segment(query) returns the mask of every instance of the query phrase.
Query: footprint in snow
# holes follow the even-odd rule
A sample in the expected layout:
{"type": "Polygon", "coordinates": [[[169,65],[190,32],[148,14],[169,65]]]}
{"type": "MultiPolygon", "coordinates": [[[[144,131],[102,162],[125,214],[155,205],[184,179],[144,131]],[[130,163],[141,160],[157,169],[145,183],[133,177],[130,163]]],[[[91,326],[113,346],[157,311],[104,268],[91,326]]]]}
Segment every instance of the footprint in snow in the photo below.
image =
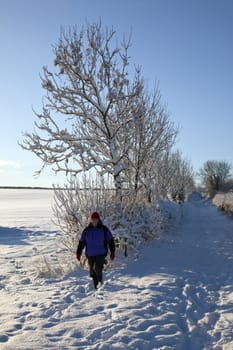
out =
{"type": "Polygon", "coordinates": [[[22,285],[27,285],[31,284],[31,279],[29,278],[25,278],[21,280],[20,283],[22,285]]]}
{"type": "Polygon", "coordinates": [[[86,294],[86,291],[84,286],[80,286],[77,288],[77,292],[81,294],[86,294]]]}
{"type": "Polygon", "coordinates": [[[119,306],[115,303],[111,304],[110,304],[105,307],[108,309],[112,309],[117,307],[119,306]]]}
{"type": "Polygon", "coordinates": [[[0,343],[6,343],[8,340],[9,339],[7,335],[5,334],[0,334],[0,343]]]}

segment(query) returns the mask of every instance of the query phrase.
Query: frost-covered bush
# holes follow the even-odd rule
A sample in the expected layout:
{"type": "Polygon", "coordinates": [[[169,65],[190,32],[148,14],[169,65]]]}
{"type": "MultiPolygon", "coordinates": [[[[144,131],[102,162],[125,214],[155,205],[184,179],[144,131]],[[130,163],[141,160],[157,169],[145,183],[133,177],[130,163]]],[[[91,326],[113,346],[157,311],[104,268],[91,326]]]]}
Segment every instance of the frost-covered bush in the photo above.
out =
{"type": "Polygon", "coordinates": [[[119,248],[123,251],[125,255],[128,255],[128,251],[132,251],[136,252],[138,247],[142,245],[144,242],[154,238],[159,237],[161,229],[162,223],[162,219],[158,203],[139,203],[135,204],[129,204],[123,207],[120,213],[118,212],[114,213],[114,208],[105,219],[105,223],[112,229],[117,243],[118,241],[119,248]]]}
{"type": "Polygon", "coordinates": [[[88,223],[88,218],[91,211],[97,211],[101,212],[105,211],[108,204],[111,200],[111,191],[107,189],[104,182],[98,183],[88,180],[84,177],[81,182],[75,179],[70,180],[64,188],[56,188],[54,191],[54,200],[53,211],[56,223],[64,234],[63,243],[68,250],[73,254],[75,253],[79,239],[83,230],[88,223]]]}
{"type": "Polygon", "coordinates": [[[88,223],[88,218],[91,211],[99,211],[104,224],[108,226],[112,232],[114,236],[117,248],[123,251],[125,255],[128,255],[128,250],[137,252],[137,247],[144,242],[159,236],[164,224],[165,217],[162,216],[159,202],[155,200],[150,203],[143,201],[131,202],[130,197],[124,196],[122,203],[116,203],[114,193],[103,181],[97,185],[90,181],[84,179],[81,183],[76,180],[72,180],[66,188],[58,189],[55,190],[55,197],[54,212],[56,222],[64,234],[63,241],[66,248],[73,254],[75,253],[79,239],[83,230],[88,223]]]}
{"type": "Polygon", "coordinates": [[[62,257],[62,259],[57,258],[55,259],[50,256],[46,255],[44,255],[38,258],[35,265],[36,269],[36,273],[35,278],[43,279],[58,278],[76,269],[76,265],[74,260],[71,260],[69,255],[63,252],[62,257]]]}
{"type": "Polygon", "coordinates": [[[220,193],[216,194],[214,198],[213,199],[213,204],[220,208],[220,209],[233,213],[233,192],[230,192],[226,193],[220,193]]]}

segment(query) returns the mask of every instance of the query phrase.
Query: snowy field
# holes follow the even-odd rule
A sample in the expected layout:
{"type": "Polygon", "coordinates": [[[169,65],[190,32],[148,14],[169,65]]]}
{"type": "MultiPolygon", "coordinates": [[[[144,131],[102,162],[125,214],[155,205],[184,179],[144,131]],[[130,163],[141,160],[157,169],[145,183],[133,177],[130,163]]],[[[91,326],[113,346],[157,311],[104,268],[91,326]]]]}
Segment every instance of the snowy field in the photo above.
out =
{"type": "Polygon", "coordinates": [[[195,195],[181,207],[179,219],[162,239],[152,242],[142,249],[138,261],[128,258],[127,263],[118,257],[105,272],[105,284],[95,293],[86,271],[77,268],[74,272],[55,278],[38,277],[38,265],[44,254],[52,259],[63,260],[62,252],[55,243],[59,240],[59,234],[51,219],[52,215],[51,207],[52,191],[12,190],[0,190],[0,247],[1,251],[0,298],[0,350],[7,350],[90,350],[97,349],[108,350],[115,349],[150,350],[154,349],[167,350],[173,349],[182,350],[210,350],[214,349],[233,350],[233,220],[206,201],[195,195]]]}

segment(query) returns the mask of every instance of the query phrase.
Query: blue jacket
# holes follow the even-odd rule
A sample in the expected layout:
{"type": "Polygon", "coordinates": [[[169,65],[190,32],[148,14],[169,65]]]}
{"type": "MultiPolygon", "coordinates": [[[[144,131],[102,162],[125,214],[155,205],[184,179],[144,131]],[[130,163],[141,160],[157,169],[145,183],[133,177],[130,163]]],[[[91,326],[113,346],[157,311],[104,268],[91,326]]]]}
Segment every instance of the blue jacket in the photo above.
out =
{"type": "Polygon", "coordinates": [[[86,227],[82,233],[77,250],[77,255],[81,255],[84,248],[86,249],[86,255],[87,257],[91,257],[100,255],[104,255],[106,256],[108,252],[108,247],[112,253],[113,252],[115,251],[115,245],[113,237],[111,231],[105,226],[101,223],[99,223],[97,227],[94,227],[91,223],[87,228],[86,227]]]}

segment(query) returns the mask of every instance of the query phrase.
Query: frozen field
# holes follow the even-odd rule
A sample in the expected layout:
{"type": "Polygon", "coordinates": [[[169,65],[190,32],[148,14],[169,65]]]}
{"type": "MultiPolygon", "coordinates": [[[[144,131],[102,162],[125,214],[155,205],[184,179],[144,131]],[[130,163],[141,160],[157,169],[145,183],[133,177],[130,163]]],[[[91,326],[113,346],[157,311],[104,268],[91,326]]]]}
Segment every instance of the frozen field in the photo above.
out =
{"type": "Polygon", "coordinates": [[[180,208],[180,216],[168,233],[161,240],[152,242],[141,250],[137,262],[129,257],[127,262],[118,256],[116,260],[105,273],[105,284],[95,293],[86,271],[77,268],[74,272],[56,278],[38,278],[38,268],[44,255],[54,261],[64,261],[63,252],[56,244],[59,240],[59,234],[51,219],[52,215],[51,207],[52,191],[33,190],[0,190],[0,270],[0,350],[91,350],[96,349],[109,350],[113,349],[150,350],[154,349],[167,350],[175,349],[180,350],[233,350],[233,220],[219,211],[207,201],[195,195],[180,208]]]}

